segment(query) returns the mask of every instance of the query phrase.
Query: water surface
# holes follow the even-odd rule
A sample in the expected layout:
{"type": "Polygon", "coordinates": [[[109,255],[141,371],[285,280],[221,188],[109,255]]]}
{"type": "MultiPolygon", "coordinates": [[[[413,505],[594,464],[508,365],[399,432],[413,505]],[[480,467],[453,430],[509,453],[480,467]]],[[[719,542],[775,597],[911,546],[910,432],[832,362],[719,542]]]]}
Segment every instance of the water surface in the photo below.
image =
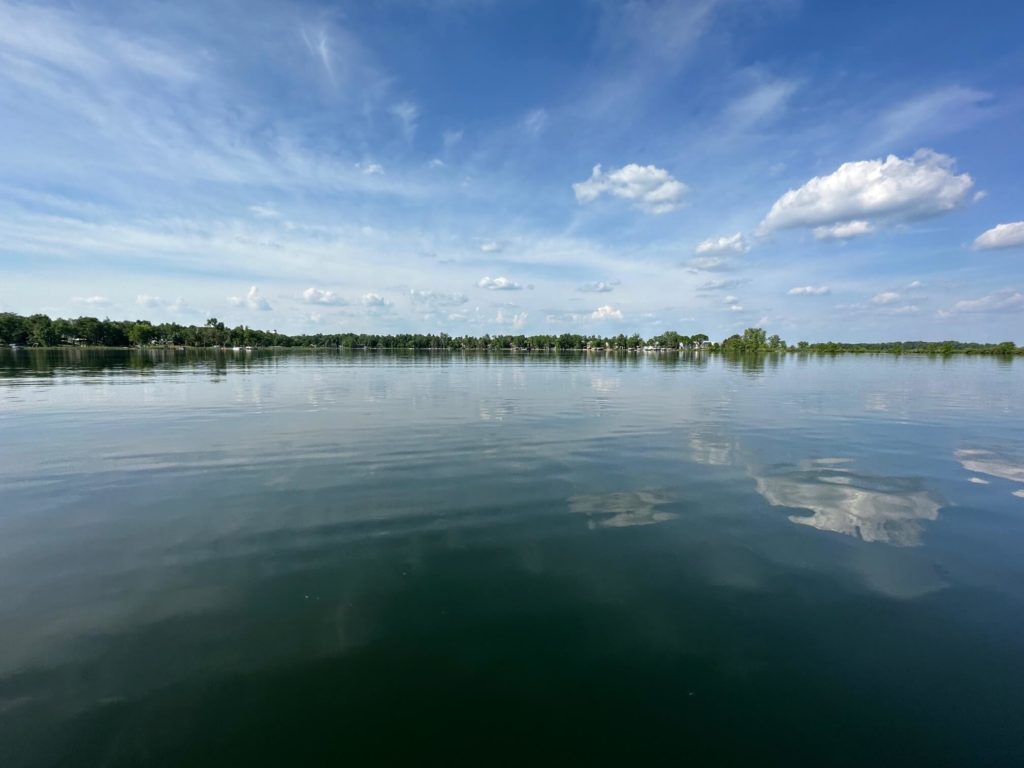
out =
{"type": "Polygon", "coordinates": [[[322,759],[360,764],[442,755],[489,763],[533,759],[856,765],[1018,765],[1024,762],[1024,372],[1022,361],[987,358],[637,356],[0,350],[0,765],[297,764],[322,759]]]}

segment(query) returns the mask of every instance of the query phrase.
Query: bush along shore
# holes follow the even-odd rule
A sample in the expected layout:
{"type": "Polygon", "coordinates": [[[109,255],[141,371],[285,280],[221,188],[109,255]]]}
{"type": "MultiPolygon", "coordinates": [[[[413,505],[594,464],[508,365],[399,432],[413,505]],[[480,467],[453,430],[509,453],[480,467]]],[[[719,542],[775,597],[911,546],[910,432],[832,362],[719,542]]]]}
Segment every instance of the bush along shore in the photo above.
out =
{"type": "Polygon", "coordinates": [[[15,347],[97,346],[107,347],[290,348],[555,351],[566,350],[646,351],[683,350],[747,353],[751,352],[933,354],[1022,355],[1024,350],[1011,341],[996,343],[906,341],[863,343],[801,341],[791,346],[777,335],[768,336],[764,329],[751,328],[720,341],[713,341],[704,333],[687,334],[669,331],[644,340],[639,334],[604,336],[569,333],[532,335],[502,334],[475,336],[451,336],[445,333],[407,334],[324,333],[291,335],[239,326],[231,328],[212,317],[202,326],[171,323],[153,323],[143,320],[113,320],[90,317],[52,319],[43,314],[24,316],[13,313],[0,313],[0,344],[15,347]]]}

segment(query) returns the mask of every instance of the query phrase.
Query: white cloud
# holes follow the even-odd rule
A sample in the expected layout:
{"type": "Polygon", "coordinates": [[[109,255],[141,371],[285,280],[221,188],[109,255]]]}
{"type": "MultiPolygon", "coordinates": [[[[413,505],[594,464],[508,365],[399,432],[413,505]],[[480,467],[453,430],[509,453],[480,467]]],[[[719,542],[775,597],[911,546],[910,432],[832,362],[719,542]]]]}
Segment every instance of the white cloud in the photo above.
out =
{"type": "Polygon", "coordinates": [[[900,294],[892,291],[887,291],[876,294],[870,301],[874,304],[881,305],[890,304],[899,300],[900,298],[900,294]]]}
{"type": "Polygon", "coordinates": [[[736,296],[728,295],[723,298],[723,303],[729,304],[733,304],[739,301],[736,296]]]}
{"type": "Polygon", "coordinates": [[[623,313],[618,309],[608,305],[600,306],[589,316],[594,320],[605,320],[610,319],[619,320],[623,319],[623,313]]]}
{"type": "Polygon", "coordinates": [[[521,328],[526,322],[528,315],[526,312],[506,314],[503,309],[499,308],[495,317],[494,322],[500,325],[510,325],[514,328],[521,328]]]}
{"type": "Polygon", "coordinates": [[[923,148],[905,160],[889,154],[888,158],[844,163],[832,174],[813,178],[797,189],[788,191],[776,201],[761,224],[761,231],[800,227],[826,226],[839,223],[875,219],[916,219],[949,211],[962,201],[974,182],[968,174],[954,175],[954,158],[923,148]]]}
{"type": "Polygon", "coordinates": [[[742,233],[738,232],[730,236],[724,236],[716,238],[709,238],[699,243],[695,249],[695,253],[699,255],[714,253],[733,253],[742,254],[748,252],[750,247],[743,237],[742,233]]]}
{"type": "Polygon", "coordinates": [[[707,281],[696,288],[699,291],[709,291],[720,290],[737,287],[744,284],[749,281],[743,278],[734,278],[732,279],[715,279],[707,281]]]}
{"type": "Polygon", "coordinates": [[[582,204],[592,202],[604,194],[632,201],[644,211],[654,214],[668,213],[678,207],[687,189],[686,185],[673,177],[665,170],[652,165],[643,166],[636,164],[629,164],[608,173],[603,172],[600,163],[593,168],[591,176],[588,180],[572,184],[577,201],[582,204]]]}
{"type": "Polygon", "coordinates": [[[920,289],[924,287],[924,283],[919,280],[915,280],[907,285],[907,290],[915,290],[920,289]]]}
{"type": "Polygon", "coordinates": [[[415,290],[409,292],[410,299],[415,304],[428,307],[431,311],[441,307],[454,307],[463,305],[468,301],[468,297],[461,294],[450,294],[431,291],[415,290]]]}
{"type": "Polygon", "coordinates": [[[533,136],[537,136],[545,130],[548,122],[548,113],[543,109],[535,109],[528,113],[523,121],[523,126],[527,133],[533,136]]]}
{"type": "Polygon", "coordinates": [[[260,218],[279,218],[281,214],[271,204],[257,204],[249,207],[250,212],[260,218]]]}
{"type": "Polygon", "coordinates": [[[333,65],[333,60],[329,36],[324,28],[314,30],[301,29],[301,35],[310,54],[319,60],[332,83],[336,81],[333,65]]]}
{"type": "Polygon", "coordinates": [[[170,301],[164,299],[158,296],[141,294],[136,297],[136,303],[141,306],[151,309],[161,308],[177,313],[189,311],[190,309],[184,300],[180,297],[170,301]]]}
{"type": "Polygon", "coordinates": [[[706,271],[723,271],[731,269],[732,265],[725,259],[719,257],[709,256],[699,256],[689,260],[686,265],[691,272],[706,271]]]}
{"type": "Polygon", "coordinates": [[[362,295],[361,301],[364,306],[372,308],[383,308],[391,306],[391,302],[380,295],[372,292],[362,295]]]}
{"type": "Polygon", "coordinates": [[[503,276],[493,277],[485,276],[478,281],[478,287],[485,288],[491,290],[521,290],[523,286],[503,276]]]}
{"type": "Polygon", "coordinates": [[[830,288],[827,286],[808,286],[793,287],[788,292],[789,295],[825,295],[830,293],[830,288]]]}
{"type": "Polygon", "coordinates": [[[736,312],[743,311],[744,307],[741,305],[735,303],[729,306],[730,311],[736,312]]]}
{"type": "Polygon", "coordinates": [[[267,299],[262,296],[256,286],[251,286],[245,297],[229,297],[228,301],[234,306],[245,307],[255,311],[270,311],[272,308],[267,299]]]}
{"type": "Polygon", "coordinates": [[[411,141],[415,134],[419,112],[418,107],[413,103],[406,100],[393,105],[390,109],[391,114],[398,120],[401,130],[407,141],[411,141]]]}
{"type": "Polygon", "coordinates": [[[304,302],[308,304],[333,305],[343,305],[348,303],[333,291],[329,290],[318,289],[314,287],[310,287],[303,291],[302,297],[304,302]]]}
{"type": "Polygon", "coordinates": [[[619,284],[618,281],[605,282],[603,281],[597,281],[595,282],[588,282],[581,286],[578,290],[582,292],[593,293],[604,293],[613,291],[615,287],[619,284]]]}
{"type": "Polygon", "coordinates": [[[442,139],[444,147],[447,150],[451,149],[462,141],[464,135],[462,130],[445,130],[442,135],[442,139]]]}
{"type": "Polygon", "coordinates": [[[489,240],[481,243],[480,246],[480,250],[485,253],[500,253],[504,248],[500,242],[493,240],[489,240]]]}
{"type": "Polygon", "coordinates": [[[759,84],[746,94],[730,104],[724,114],[726,128],[736,131],[746,129],[756,124],[772,119],[780,114],[797,88],[796,82],[779,79],[759,84]]]}
{"type": "Polygon", "coordinates": [[[826,226],[819,226],[814,229],[814,234],[815,238],[820,240],[831,239],[837,239],[844,240],[873,232],[874,228],[870,222],[863,220],[853,220],[826,226]]]}
{"type": "Polygon", "coordinates": [[[72,299],[76,303],[82,303],[91,306],[102,307],[109,306],[112,302],[106,297],[98,295],[83,297],[76,297],[72,299]]]}
{"type": "Polygon", "coordinates": [[[1024,310],[1024,294],[1014,289],[1006,289],[994,292],[977,299],[963,300],[956,302],[951,312],[976,313],[1018,311],[1024,310]]]}
{"type": "Polygon", "coordinates": [[[913,137],[919,138],[952,133],[966,128],[990,116],[994,111],[985,107],[993,97],[988,93],[956,85],[938,89],[913,98],[884,114],[872,130],[879,138],[879,145],[892,146],[902,140],[913,137]]]}
{"type": "Polygon", "coordinates": [[[162,298],[158,296],[153,296],[141,294],[136,297],[136,303],[141,306],[149,308],[153,308],[163,306],[164,302],[162,298]]]}
{"type": "Polygon", "coordinates": [[[383,166],[375,162],[370,162],[366,163],[356,163],[356,168],[366,175],[381,175],[385,172],[383,166]]]}
{"type": "Polygon", "coordinates": [[[1008,248],[1024,245],[1024,221],[1019,221],[1008,223],[1000,224],[986,231],[977,237],[974,242],[974,248],[982,250],[1008,248]]]}

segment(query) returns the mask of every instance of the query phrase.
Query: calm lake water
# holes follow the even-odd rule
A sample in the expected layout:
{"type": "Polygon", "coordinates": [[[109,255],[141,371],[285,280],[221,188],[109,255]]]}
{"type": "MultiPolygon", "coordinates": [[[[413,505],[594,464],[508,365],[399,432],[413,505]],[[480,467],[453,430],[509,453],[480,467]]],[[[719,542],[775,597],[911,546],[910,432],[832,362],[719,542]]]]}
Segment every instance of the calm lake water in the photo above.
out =
{"type": "Polygon", "coordinates": [[[300,765],[324,758],[355,764],[467,757],[479,762],[620,762],[857,765],[1024,765],[1024,360],[863,356],[726,359],[707,355],[590,356],[1,350],[0,355],[0,765],[300,765]]]}

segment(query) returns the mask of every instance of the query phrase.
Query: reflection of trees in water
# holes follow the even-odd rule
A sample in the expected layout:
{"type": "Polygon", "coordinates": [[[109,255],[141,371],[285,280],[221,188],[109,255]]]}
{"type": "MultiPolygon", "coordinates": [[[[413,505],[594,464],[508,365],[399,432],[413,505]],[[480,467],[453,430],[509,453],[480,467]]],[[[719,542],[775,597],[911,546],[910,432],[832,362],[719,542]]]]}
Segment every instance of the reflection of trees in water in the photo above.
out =
{"type": "Polygon", "coordinates": [[[295,353],[271,351],[249,352],[232,350],[159,347],[132,348],[62,347],[43,348],[0,349],[0,378],[33,377],[50,377],[60,374],[70,374],[81,377],[118,372],[143,373],[177,369],[208,370],[217,375],[232,369],[240,370],[277,365],[281,356],[295,353]]]}
{"type": "Polygon", "coordinates": [[[770,370],[776,370],[784,363],[785,355],[776,353],[764,352],[745,353],[741,352],[733,352],[721,354],[724,365],[727,369],[740,371],[747,374],[758,374],[764,372],[766,368],[770,370]]]}
{"type": "Polygon", "coordinates": [[[855,473],[848,467],[849,459],[818,459],[804,462],[797,466],[784,466],[760,472],[752,468],[758,491],[771,505],[810,510],[812,515],[790,515],[789,520],[794,523],[855,537],[867,542],[881,542],[899,546],[919,546],[923,520],[933,521],[938,518],[939,504],[926,492],[921,490],[918,482],[910,479],[872,476],[855,473]]]}
{"type": "Polygon", "coordinates": [[[640,490],[642,491],[618,492],[593,495],[580,495],[569,498],[570,512],[587,515],[589,527],[607,527],[612,528],[638,526],[655,524],[676,518],[676,513],[657,511],[657,507],[671,502],[669,498],[656,492],[640,490]]]}

